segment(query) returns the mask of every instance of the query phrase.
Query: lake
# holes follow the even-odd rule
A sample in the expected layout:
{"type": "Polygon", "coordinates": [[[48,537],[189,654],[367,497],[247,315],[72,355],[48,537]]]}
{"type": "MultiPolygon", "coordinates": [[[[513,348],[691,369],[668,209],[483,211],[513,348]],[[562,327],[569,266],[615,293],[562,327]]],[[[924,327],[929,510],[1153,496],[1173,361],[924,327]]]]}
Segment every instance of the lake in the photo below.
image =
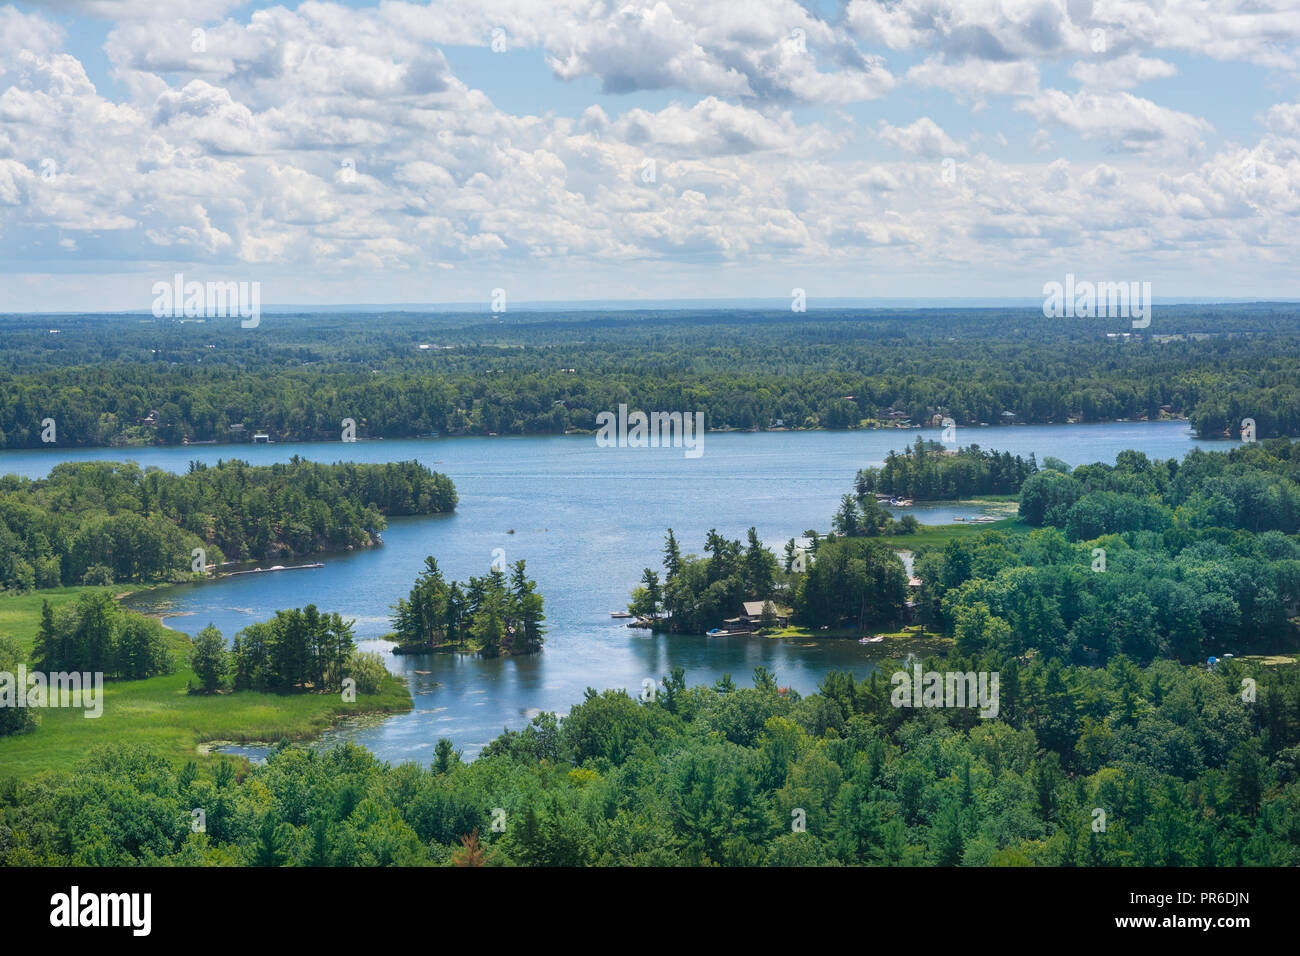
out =
{"type": "MultiPolygon", "coordinates": [[[[236,458],[263,465],[299,457],[320,461],[380,462],[413,459],[452,477],[460,498],[454,515],[391,520],[381,548],[319,557],[324,568],[238,576],[160,589],[128,602],[142,611],[168,613],[167,624],[191,635],[213,622],[226,636],[283,608],[313,604],[352,619],[361,649],[386,651],[390,606],[407,594],[428,553],[434,555],[447,578],[485,574],[498,548],[509,563],[524,558],[546,602],[546,650],[532,657],[486,660],[460,655],[386,656],[390,669],[407,677],[415,703],[411,714],[339,725],[316,745],[355,740],[386,760],[429,760],[438,737],[448,737],[470,757],[505,728],[522,728],[538,711],[568,712],[588,688],[627,688],[632,694],[681,665],[690,684],[709,683],[728,673],[743,686],[759,664],[775,672],[779,684],[809,694],[831,668],[866,674],[886,651],[849,640],[791,640],[652,636],[608,616],[624,607],[645,566],[659,570],[665,529],[672,526],[684,553],[700,553],[708,529],[741,539],[751,524],[774,553],[807,529],[826,530],[842,495],[851,492],[855,472],[924,435],[938,440],[939,429],[841,432],[708,433],[699,458],[686,458],[682,449],[598,448],[593,436],[421,439],[417,440],[0,452],[0,472],[40,477],[62,460],[124,459],[181,473],[189,462],[236,458]]],[[[1056,456],[1073,465],[1114,460],[1119,451],[1133,447],[1155,458],[1180,458],[1193,447],[1224,448],[1226,443],[1195,440],[1185,422],[968,428],[959,430],[959,442],[1023,455],[1056,456]]],[[[927,506],[895,510],[935,524],[982,513],[978,507],[927,506]]]]}

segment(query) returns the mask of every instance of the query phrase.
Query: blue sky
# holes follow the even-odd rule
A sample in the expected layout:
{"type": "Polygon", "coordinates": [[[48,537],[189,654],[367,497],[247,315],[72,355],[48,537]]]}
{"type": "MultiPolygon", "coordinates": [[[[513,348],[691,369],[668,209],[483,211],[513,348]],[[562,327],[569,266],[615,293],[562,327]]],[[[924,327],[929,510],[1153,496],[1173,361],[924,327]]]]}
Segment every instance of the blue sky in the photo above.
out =
{"type": "Polygon", "coordinates": [[[482,302],[502,288],[513,301],[662,298],[817,297],[1031,297],[1069,271],[1101,281],[1151,281],[1155,296],[1300,297],[1295,250],[1300,209],[1300,19],[1291,0],[856,0],[838,4],[767,0],[745,3],[468,0],[278,4],[183,0],[165,6],[140,0],[52,0],[0,8],[0,311],[148,308],[151,285],[179,271],[194,279],[260,281],[265,303],[482,302]]]}

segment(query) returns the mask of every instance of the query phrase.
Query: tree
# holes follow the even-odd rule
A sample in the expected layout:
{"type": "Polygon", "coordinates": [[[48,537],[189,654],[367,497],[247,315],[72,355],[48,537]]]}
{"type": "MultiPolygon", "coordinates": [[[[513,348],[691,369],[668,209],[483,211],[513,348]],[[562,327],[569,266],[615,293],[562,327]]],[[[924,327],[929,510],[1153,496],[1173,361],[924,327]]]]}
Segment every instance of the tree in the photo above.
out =
{"type": "MultiPolygon", "coordinates": [[[[37,727],[38,717],[33,708],[27,706],[25,697],[20,701],[16,695],[26,694],[27,688],[11,686],[6,689],[8,693],[14,695],[12,699],[5,699],[4,695],[0,693],[0,737],[26,732],[37,727]]],[[[14,675],[25,660],[25,655],[16,640],[0,634],[0,674],[14,675]]],[[[6,682],[16,680],[12,676],[8,676],[6,682]]]]}
{"type": "Polygon", "coordinates": [[[681,568],[682,558],[676,539],[671,528],[668,528],[664,550],[664,557],[665,579],[666,583],[671,583],[681,568]]]}
{"type": "Polygon", "coordinates": [[[452,853],[452,864],[459,867],[481,867],[486,865],[486,850],[481,846],[478,835],[478,829],[476,828],[468,834],[461,837],[462,847],[452,853]]]}
{"type": "Polygon", "coordinates": [[[744,580],[747,593],[757,599],[767,598],[772,592],[777,564],[774,556],[763,546],[758,537],[755,528],[751,527],[748,531],[748,544],[744,562],[744,580]]]}
{"type": "Polygon", "coordinates": [[[1233,751],[1228,766],[1228,780],[1231,791],[1233,809],[1244,816],[1253,817],[1258,813],[1264,788],[1265,765],[1257,738],[1240,743],[1233,751]]]}
{"type": "Polygon", "coordinates": [[[61,639],[56,629],[53,612],[48,600],[43,598],[40,623],[34,646],[33,655],[38,667],[46,672],[63,669],[65,653],[61,639]]]}
{"type": "Polygon", "coordinates": [[[653,620],[657,619],[663,598],[662,592],[657,573],[647,567],[643,573],[641,585],[634,589],[631,603],[628,606],[628,610],[639,618],[653,620]]]}

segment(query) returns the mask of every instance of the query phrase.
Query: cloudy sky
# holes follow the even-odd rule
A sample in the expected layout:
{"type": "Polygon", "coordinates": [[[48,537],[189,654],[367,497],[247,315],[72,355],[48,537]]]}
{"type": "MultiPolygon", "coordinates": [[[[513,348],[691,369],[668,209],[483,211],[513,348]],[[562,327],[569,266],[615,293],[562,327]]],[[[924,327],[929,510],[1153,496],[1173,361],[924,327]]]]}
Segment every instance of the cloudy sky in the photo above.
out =
{"type": "Polygon", "coordinates": [[[513,300],[753,297],[885,296],[1032,297],[1067,272],[1102,281],[1149,280],[1157,296],[1300,297],[1300,0],[744,0],[465,0],[263,4],[212,0],[49,0],[0,6],[0,310],[149,309],[152,284],[180,270],[188,279],[261,281],[263,303],[486,302],[497,287],[513,300]]]}

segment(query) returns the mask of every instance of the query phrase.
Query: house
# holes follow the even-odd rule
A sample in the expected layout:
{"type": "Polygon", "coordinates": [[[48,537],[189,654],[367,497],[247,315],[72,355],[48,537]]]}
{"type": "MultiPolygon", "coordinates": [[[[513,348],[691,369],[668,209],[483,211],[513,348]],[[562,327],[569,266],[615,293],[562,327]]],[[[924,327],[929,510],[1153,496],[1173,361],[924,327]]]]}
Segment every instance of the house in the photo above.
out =
{"type": "Polygon", "coordinates": [[[254,433],[253,440],[254,443],[270,443],[269,435],[263,432],[254,433]]]}
{"type": "MultiPolygon", "coordinates": [[[[764,601],[750,601],[742,603],[742,614],[737,620],[747,623],[756,628],[761,625],[764,604],[769,603],[764,601]]],[[[778,626],[785,626],[788,622],[788,614],[783,614],[772,601],[775,614],[775,619],[778,626]]]]}

